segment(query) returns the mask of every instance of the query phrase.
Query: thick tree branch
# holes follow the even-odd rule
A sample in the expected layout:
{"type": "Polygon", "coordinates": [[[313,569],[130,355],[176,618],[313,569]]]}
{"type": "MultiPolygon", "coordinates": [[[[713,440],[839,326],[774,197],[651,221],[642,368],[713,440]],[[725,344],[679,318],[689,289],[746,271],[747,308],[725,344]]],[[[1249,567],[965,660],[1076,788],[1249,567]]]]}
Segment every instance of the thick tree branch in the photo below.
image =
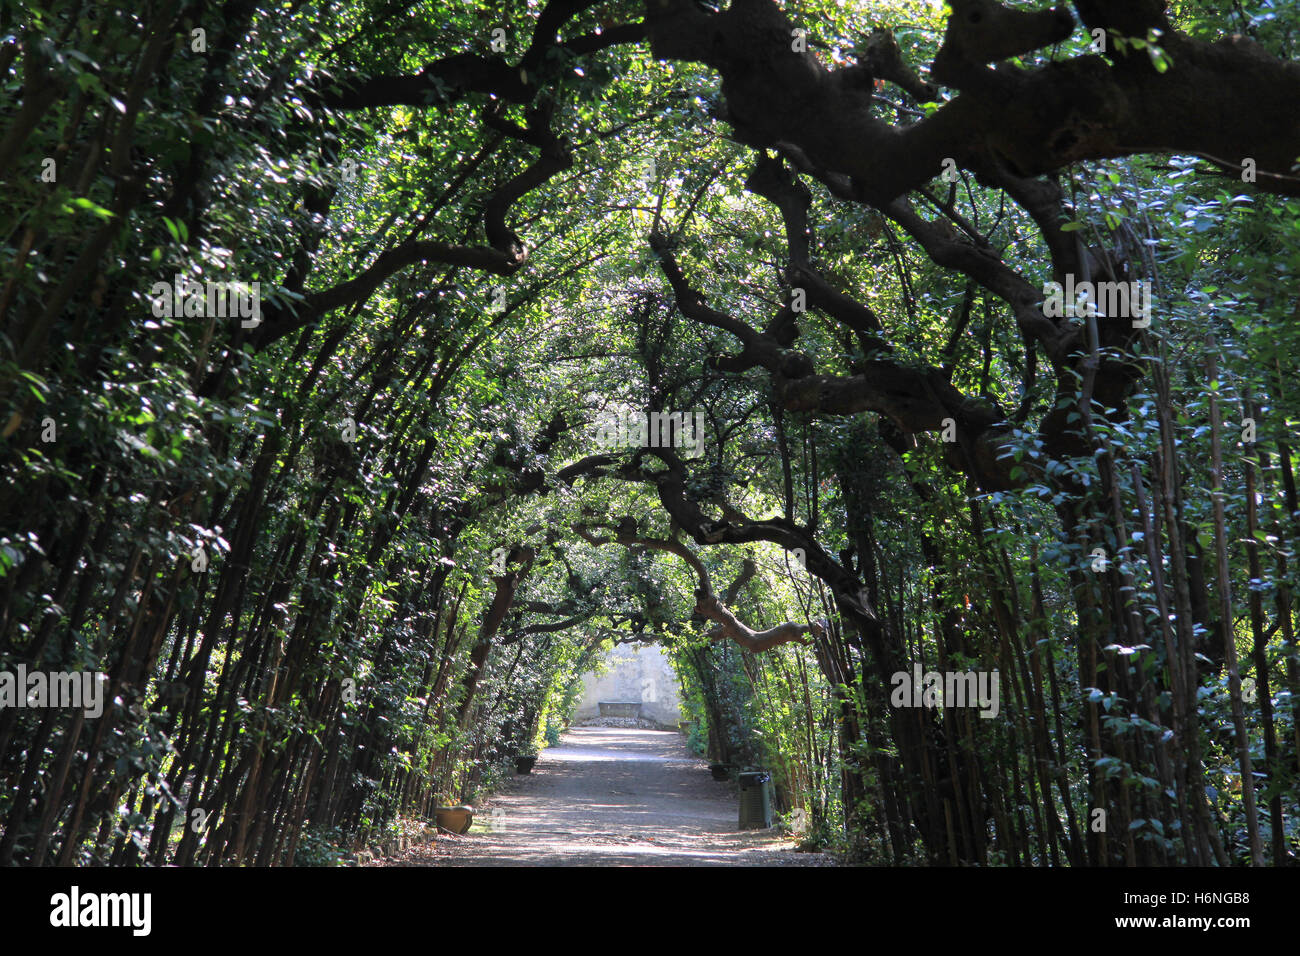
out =
{"type": "Polygon", "coordinates": [[[824,633],[824,623],[802,624],[787,622],[763,631],[755,631],[744,624],[713,592],[708,572],[702,561],[690,548],[680,541],[639,536],[634,520],[625,519],[617,527],[576,524],[572,527],[578,535],[593,545],[616,543],[629,547],[641,547],[673,554],[683,559],[695,572],[698,580],[694,613],[719,625],[708,634],[711,640],[730,640],[756,654],[789,643],[811,644],[809,635],[818,636],[824,633]],[[593,531],[593,527],[603,527],[612,534],[602,537],[593,531]]]}
{"type": "Polygon", "coordinates": [[[853,376],[817,375],[808,356],[782,347],[776,339],[705,305],[700,294],[689,285],[663,237],[651,236],[650,240],[682,314],[693,321],[719,328],[736,336],[742,342],[742,354],[716,363],[732,372],[760,366],[771,375],[775,398],[786,410],[848,416],[868,411],[885,415],[906,432],[941,430],[948,418],[955,422],[960,453],[952,463],[974,475],[989,490],[1012,487],[1008,463],[999,457],[1005,437],[998,427],[1007,416],[992,404],[967,397],[951,385],[942,369],[908,366],[884,358],[861,362],[862,372],[853,376]]]}
{"type": "MultiPolygon", "coordinates": [[[[1251,43],[1233,39],[1211,44],[1191,40],[1168,28],[1159,42],[1173,63],[1162,73],[1141,56],[1123,57],[1113,66],[1093,54],[1028,72],[979,70],[994,82],[967,89],[934,114],[905,127],[893,127],[872,115],[872,100],[854,69],[827,71],[811,53],[792,50],[791,33],[798,25],[772,0],[734,1],[724,13],[706,13],[691,0],[648,0],[647,21],[652,50],[658,57],[703,62],[721,75],[727,118],[742,141],[763,149],[793,143],[814,165],[851,178],[861,198],[880,208],[939,174],[948,158],[963,166],[993,153],[1022,178],[1054,171],[1077,161],[1147,153],[1192,153],[1234,170],[1248,157],[1257,163],[1260,189],[1300,195],[1300,179],[1292,171],[1300,150],[1300,125],[1294,122],[1294,103],[1300,99],[1300,65],[1276,60],[1251,43]]],[[[1064,37],[1067,13],[1020,14],[984,0],[973,0],[956,8],[989,11],[992,23],[1016,23],[1011,33],[951,27],[950,53],[935,65],[993,59],[1064,37]]],[[[1153,6],[1139,3],[1136,23],[1114,3],[1084,4],[1093,23],[1122,30],[1151,23],[1153,6]]]]}
{"type": "Polygon", "coordinates": [[[521,239],[507,224],[506,216],[511,206],[524,195],[572,166],[572,156],[564,142],[544,125],[548,117],[544,110],[530,111],[528,129],[519,129],[516,137],[541,146],[541,155],[527,167],[493,191],[484,206],[483,223],[490,246],[467,246],[428,240],[411,240],[384,252],[360,275],[325,290],[306,294],[301,302],[271,303],[262,309],[263,323],[249,336],[255,348],[261,348],[313,322],[334,309],[365,301],[388,279],[401,269],[417,262],[435,261],[454,266],[463,266],[501,276],[510,276],[519,270],[527,260],[528,251],[521,239]]]}
{"type": "Polygon", "coordinates": [[[419,73],[342,78],[312,96],[328,107],[347,111],[394,105],[426,106],[457,102],[470,93],[488,94],[508,103],[522,104],[532,102],[546,79],[547,54],[558,48],[574,55],[592,54],[616,45],[641,41],[646,37],[643,24],[625,24],[598,33],[579,36],[566,42],[558,40],[558,33],[567,22],[603,0],[553,0],[541,12],[529,46],[517,63],[511,63],[504,54],[458,52],[428,63],[419,73]]]}

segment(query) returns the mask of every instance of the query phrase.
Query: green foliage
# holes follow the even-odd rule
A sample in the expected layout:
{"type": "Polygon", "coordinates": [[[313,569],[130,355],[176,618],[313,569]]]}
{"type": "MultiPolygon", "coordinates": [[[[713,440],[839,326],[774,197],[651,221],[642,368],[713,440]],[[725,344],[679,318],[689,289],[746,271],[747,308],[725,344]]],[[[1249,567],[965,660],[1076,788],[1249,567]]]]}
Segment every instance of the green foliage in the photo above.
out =
{"type": "MultiPolygon", "coordinates": [[[[809,193],[809,267],[877,317],[879,337],[813,309],[780,352],[789,369],[738,368],[731,328],[688,318],[647,235],[662,233],[684,277],[709,309],[761,331],[791,297],[786,225],[777,206],[745,187],[757,154],[728,125],[716,72],[627,42],[582,53],[549,42],[519,97],[491,95],[454,71],[500,27],[509,64],[526,55],[544,5],[331,0],[311,5],[92,5],[50,0],[0,12],[0,148],[10,160],[0,204],[0,448],[10,480],[0,493],[0,663],[121,675],[102,735],[69,717],[10,711],[0,723],[0,817],[9,827],[0,863],[267,863],[285,859],[287,835],[298,835],[295,865],[338,865],[343,852],[442,802],[474,799],[510,771],[514,756],[558,743],[597,651],[612,638],[662,641],[681,680],[691,750],[715,761],[773,771],[781,812],[806,814],[802,843],[872,862],[1084,863],[1087,813],[1098,793],[1143,804],[1122,826],[1159,863],[1191,859],[1174,800],[1158,777],[1175,718],[1168,597],[1179,573],[1196,579],[1176,622],[1196,653],[1179,742],[1195,741],[1231,863],[1250,856],[1226,641],[1269,697],[1245,703],[1246,750],[1262,770],[1259,801],[1283,805],[1286,846],[1296,847],[1296,510],[1292,477],[1300,444],[1295,285],[1300,272],[1300,205],[1209,174],[1201,158],[1126,158],[1075,164],[1039,181],[1063,187],[1054,250],[1041,221],[985,176],[907,199],[920,222],[1007,271],[994,286],[937,260],[897,213],[854,199],[858,185],[799,174],[809,193]],[[1080,354],[1046,357],[1003,291],[1047,282],[1066,238],[1103,250],[1131,239],[1130,262],[1157,283],[1154,324],[1140,336],[1104,335],[1096,359],[1125,368],[1091,395],[1080,354]],[[712,637],[697,613],[698,570],[664,549],[592,543],[574,525],[617,526],[626,516],[640,537],[689,545],[719,593],[756,564],[729,607],[752,630],[826,621],[822,638],[756,654],[712,637]],[[1003,711],[988,721],[940,710],[908,733],[887,702],[888,669],[913,662],[1003,673],[1003,711]],[[704,455],[683,461],[678,503],[663,455],[598,445],[596,418],[611,409],[700,411],[708,422],[704,455]],[[175,279],[259,284],[264,321],[154,310],[153,288],[175,279]],[[832,385],[920,373],[926,388],[889,392],[896,406],[846,409],[793,390],[799,358],[832,385]],[[948,446],[930,422],[904,434],[896,409],[941,393],[966,418],[996,418],[997,447],[948,446]],[[517,264],[466,265],[502,251],[487,213],[509,192],[503,219],[529,253],[517,264]],[[562,147],[569,165],[512,193],[508,184],[562,147]],[[797,530],[823,554],[809,566],[782,545],[797,530]],[[1223,413],[1224,467],[1214,464],[1210,401],[1223,413]],[[1216,524],[1230,545],[1227,580],[1216,565],[1216,524]],[[1007,478],[979,487],[971,457],[1007,478]],[[178,827],[195,808],[214,814],[206,829],[178,827]],[[1170,477],[1169,513],[1148,505],[1170,477]],[[416,96],[386,94],[422,75],[416,96]],[[1258,440],[1236,440],[1249,417],[1258,440]]],[[[933,61],[945,31],[944,5],[910,0],[866,4],[788,3],[829,67],[854,63],[875,26],[890,25],[908,63],[933,61]]],[[[1279,58],[1294,55],[1295,10],[1278,3],[1170,3],[1175,25],[1196,38],[1241,29],[1279,58]]],[[[1177,48],[1157,34],[1109,37],[1111,65],[1135,52],[1159,76],[1180,71],[1177,48]]],[[[641,18],[638,3],[586,7],[560,31],[571,40],[641,18]]],[[[873,108],[900,127],[941,109],[884,86],[873,108]]],[[[1081,35],[1016,60],[1025,70],[1088,55],[1081,35]]]]}

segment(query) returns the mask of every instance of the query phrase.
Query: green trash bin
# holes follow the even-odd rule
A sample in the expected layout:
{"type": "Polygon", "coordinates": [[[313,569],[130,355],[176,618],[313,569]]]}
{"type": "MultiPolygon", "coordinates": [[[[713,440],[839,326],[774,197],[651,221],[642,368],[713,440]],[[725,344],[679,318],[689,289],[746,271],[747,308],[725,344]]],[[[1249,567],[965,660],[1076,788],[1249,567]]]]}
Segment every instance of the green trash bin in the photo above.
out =
{"type": "Polygon", "coordinates": [[[740,790],[739,829],[765,829],[773,826],[770,773],[759,771],[757,772],[742,772],[738,776],[740,790]]]}

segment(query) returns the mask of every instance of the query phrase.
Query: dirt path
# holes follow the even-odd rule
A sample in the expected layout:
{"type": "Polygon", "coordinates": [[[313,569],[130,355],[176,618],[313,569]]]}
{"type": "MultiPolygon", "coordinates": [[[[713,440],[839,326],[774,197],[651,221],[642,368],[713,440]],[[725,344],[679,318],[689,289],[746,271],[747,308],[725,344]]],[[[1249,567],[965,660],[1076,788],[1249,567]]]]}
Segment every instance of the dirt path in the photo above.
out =
{"type": "Polygon", "coordinates": [[[793,852],[793,842],[773,831],[737,831],[738,797],[733,784],[713,781],[704,762],[687,753],[682,736],[673,732],[583,726],[567,732],[560,746],[544,751],[531,775],[512,777],[487,806],[477,807],[473,829],[463,837],[445,837],[380,864],[392,866],[635,865],[754,865],[807,866],[830,865],[832,861],[826,854],[793,852]]]}

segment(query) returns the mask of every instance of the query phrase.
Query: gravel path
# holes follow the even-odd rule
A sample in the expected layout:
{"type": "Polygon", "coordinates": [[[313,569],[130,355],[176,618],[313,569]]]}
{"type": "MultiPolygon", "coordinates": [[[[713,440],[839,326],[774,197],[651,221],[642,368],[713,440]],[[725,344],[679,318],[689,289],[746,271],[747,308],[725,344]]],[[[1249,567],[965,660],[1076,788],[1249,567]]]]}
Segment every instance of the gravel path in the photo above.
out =
{"type": "Polygon", "coordinates": [[[834,864],[827,854],[794,852],[794,844],[777,830],[737,831],[738,797],[733,784],[712,781],[705,762],[688,754],[682,736],[676,732],[600,727],[577,727],[567,733],[559,746],[544,751],[531,774],[510,779],[486,806],[477,806],[473,828],[464,837],[447,836],[373,865],[400,866],[504,866],[527,865],[632,866],[709,866],[713,865],[822,866],[834,864]]]}

